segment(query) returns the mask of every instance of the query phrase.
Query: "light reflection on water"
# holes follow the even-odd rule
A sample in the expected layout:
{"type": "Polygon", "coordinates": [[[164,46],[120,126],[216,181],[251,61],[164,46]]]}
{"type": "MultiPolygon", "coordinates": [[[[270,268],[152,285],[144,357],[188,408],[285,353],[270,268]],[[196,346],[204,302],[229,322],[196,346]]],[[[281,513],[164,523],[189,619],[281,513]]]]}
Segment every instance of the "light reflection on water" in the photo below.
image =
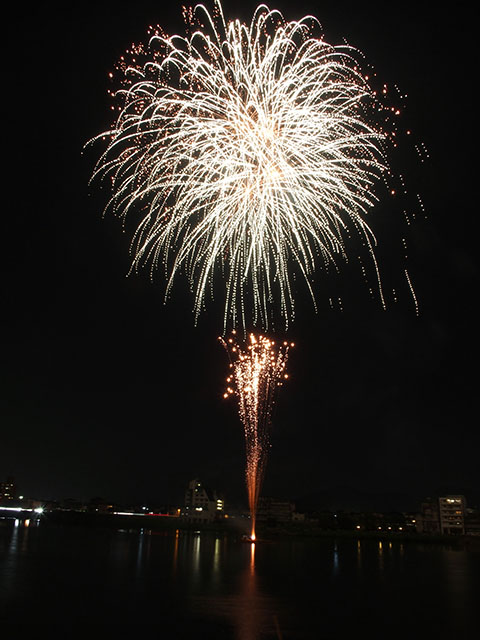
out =
{"type": "MultiPolygon", "coordinates": [[[[209,615],[227,621],[234,630],[234,637],[239,640],[255,640],[263,636],[282,638],[278,620],[278,605],[273,598],[263,593],[258,583],[255,565],[256,544],[244,544],[243,551],[245,562],[238,574],[235,581],[235,588],[229,593],[215,592],[211,595],[193,595],[190,605],[193,612],[198,615],[202,611],[210,611],[209,615]]],[[[220,550],[220,541],[217,537],[215,541],[215,553],[220,550]]],[[[214,566],[221,559],[214,556],[214,566]]],[[[217,565],[217,572],[213,571],[215,576],[219,570],[217,565]]]]}
{"type": "Polygon", "coordinates": [[[333,574],[337,576],[339,569],[339,559],[337,542],[335,540],[334,544],[333,553],[333,574]]]}
{"type": "Polygon", "coordinates": [[[112,618],[149,625],[149,621],[161,619],[171,638],[193,637],[228,640],[345,638],[356,634],[359,625],[374,625],[379,634],[392,638],[392,620],[400,636],[415,627],[417,636],[462,638],[473,623],[480,554],[433,545],[408,544],[392,541],[345,539],[290,539],[246,545],[233,536],[176,530],[166,531],[104,530],[36,525],[19,522],[6,526],[0,524],[0,612],[6,620],[22,620],[21,611],[29,610],[33,620],[55,601],[57,614],[70,620],[80,608],[90,622],[110,622],[112,618]]]}

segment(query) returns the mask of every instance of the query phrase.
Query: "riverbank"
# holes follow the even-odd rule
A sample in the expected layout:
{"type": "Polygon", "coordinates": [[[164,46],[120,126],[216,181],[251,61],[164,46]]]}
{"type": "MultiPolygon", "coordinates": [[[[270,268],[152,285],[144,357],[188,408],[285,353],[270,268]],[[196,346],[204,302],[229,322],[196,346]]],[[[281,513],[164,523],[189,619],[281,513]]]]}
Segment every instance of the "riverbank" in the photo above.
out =
{"type": "MultiPolygon", "coordinates": [[[[68,510],[55,510],[41,514],[40,522],[45,525],[82,526],[87,527],[153,531],[174,531],[178,530],[210,532],[218,534],[239,537],[249,532],[250,523],[248,519],[232,518],[209,522],[193,522],[187,518],[169,515],[135,514],[103,512],[88,512],[68,510]]],[[[433,535],[416,533],[415,531],[388,531],[346,530],[338,529],[334,530],[322,529],[309,522],[284,524],[273,527],[260,524],[257,527],[257,537],[261,540],[272,541],[291,538],[319,538],[373,540],[390,542],[394,541],[404,543],[438,544],[480,552],[480,536],[459,536],[433,535]]]]}
{"type": "Polygon", "coordinates": [[[283,526],[285,527],[258,529],[258,536],[273,539],[284,539],[289,537],[314,538],[350,539],[408,543],[435,544],[447,545],[456,548],[480,552],[480,536],[464,535],[434,535],[419,533],[412,531],[401,532],[393,531],[344,530],[340,529],[332,530],[320,529],[312,527],[283,526]]]}

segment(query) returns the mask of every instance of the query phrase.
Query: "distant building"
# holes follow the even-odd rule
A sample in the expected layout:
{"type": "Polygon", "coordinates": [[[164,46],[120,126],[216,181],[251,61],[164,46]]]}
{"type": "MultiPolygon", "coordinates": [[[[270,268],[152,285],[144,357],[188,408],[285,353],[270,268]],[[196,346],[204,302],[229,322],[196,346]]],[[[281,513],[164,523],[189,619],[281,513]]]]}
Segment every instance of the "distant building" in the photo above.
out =
{"type": "Polygon", "coordinates": [[[63,499],[60,503],[59,507],[61,510],[74,511],[87,511],[87,506],[81,501],[75,498],[68,497],[63,499]]]}
{"type": "Polygon", "coordinates": [[[465,533],[468,535],[480,536],[480,510],[471,508],[467,508],[465,511],[465,533]]]}
{"type": "Polygon", "coordinates": [[[94,512],[110,512],[114,510],[114,505],[100,497],[93,497],[90,501],[87,507],[87,511],[94,512]]]}
{"type": "Polygon", "coordinates": [[[439,497],[439,511],[440,529],[442,534],[453,535],[458,534],[462,535],[465,534],[465,498],[461,495],[450,495],[443,497],[439,497]]]}
{"type": "Polygon", "coordinates": [[[449,495],[436,498],[427,498],[422,503],[420,512],[417,519],[417,531],[421,533],[433,534],[454,535],[458,534],[463,535],[465,532],[465,498],[461,495],[449,495]]]}
{"type": "Polygon", "coordinates": [[[440,534],[440,525],[439,514],[438,499],[428,497],[422,502],[418,516],[416,519],[417,529],[418,533],[436,534],[440,534]]]}
{"type": "Polygon", "coordinates": [[[282,524],[292,521],[295,510],[295,505],[288,500],[265,497],[260,497],[258,504],[256,517],[258,522],[264,522],[270,525],[282,524]]]}
{"type": "Polygon", "coordinates": [[[16,499],[16,487],[15,482],[13,477],[7,477],[6,481],[0,483],[0,502],[5,502],[16,499]]]}
{"type": "Polygon", "coordinates": [[[224,515],[224,500],[216,491],[206,487],[197,477],[189,482],[188,487],[185,493],[185,504],[180,514],[193,522],[207,522],[212,521],[224,515]]]}

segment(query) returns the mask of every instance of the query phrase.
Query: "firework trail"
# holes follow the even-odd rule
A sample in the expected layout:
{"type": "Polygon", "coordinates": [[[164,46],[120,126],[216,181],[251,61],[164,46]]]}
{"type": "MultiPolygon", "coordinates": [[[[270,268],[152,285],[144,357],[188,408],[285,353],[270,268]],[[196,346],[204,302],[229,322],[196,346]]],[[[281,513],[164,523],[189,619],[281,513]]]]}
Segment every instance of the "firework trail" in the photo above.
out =
{"type": "MultiPolygon", "coordinates": [[[[184,11],[187,28],[186,36],[167,36],[160,27],[150,28],[148,45],[133,45],[117,66],[121,89],[111,92],[117,102],[113,127],[93,139],[108,141],[92,176],[107,181],[113,191],[106,208],[125,220],[131,216],[140,217],[132,239],[133,271],[150,264],[152,274],[159,267],[165,272],[167,297],[179,272],[187,273],[194,296],[195,322],[205,305],[207,294],[215,292],[219,275],[224,306],[223,327],[260,325],[266,330],[278,310],[286,326],[294,319],[297,282],[305,281],[314,302],[313,275],[317,267],[328,267],[348,258],[345,238],[357,233],[373,262],[381,301],[385,305],[374,249],[376,240],[364,217],[377,200],[374,189],[381,178],[388,188],[390,172],[386,158],[387,145],[397,146],[395,117],[401,112],[386,102],[387,86],[375,91],[359,63],[360,53],[349,46],[332,46],[316,35],[319,24],[311,15],[288,23],[279,12],[260,4],[249,24],[225,20],[220,1],[215,0],[212,14],[202,5],[184,11]]],[[[223,342],[231,358],[232,376],[245,433],[247,457],[246,479],[254,533],[256,508],[269,446],[268,437],[275,392],[285,374],[288,343],[277,349],[269,338],[250,334],[248,346],[240,347],[233,338],[223,342]]]]}
{"type": "Polygon", "coordinates": [[[119,102],[113,127],[95,138],[109,141],[92,176],[109,181],[113,192],[107,208],[123,219],[134,212],[141,217],[132,241],[133,269],[149,263],[152,271],[160,267],[165,271],[168,295],[178,272],[187,272],[194,295],[195,321],[215,287],[214,272],[222,273],[224,304],[224,325],[261,325],[266,329],[276,307],[287,325],[294,316],[295,279],[305,280],[313,299],[312,278],[316,266],[334,264],[340,258],[347,259],[344,237],[352,231],[360,235],[376,266],[374,252],[375,238],[364,217],[376,200],[374,184],[388,172],[384,145],[394,135],[392,122],[380,124],[382,105],[358,64],[359,52],[348,46],[331,46],[315,35],[320,24],[312,16],[288,23],[279,12],[259,5],[249,26],[237,20],[226,22],[218,0],[211,15],[202,5],[184,11],[189,36],[166,36],[160,27],[151,28],[149,45],[134,45],[118,64],[122,87],[114,94],[119,102]]]}
{"type": "Polygon", "coordinates": [[[246,451],[246,480],[251,519],[251,539],[255,541],[255,529],[257,505],[266,465],[269,446],[269,436],[271,425],[271,416],[277,390],[288,376],[286,366],[289,348],[294,344],[285,342],[278,346],[268,337],[251,333],[246,344],[241,346],[236,340],[234,331],[230,339],[219,338],[229,354],[231,373],[227,379],[228,385],[224,394],[225,399],[234,393],[238,396],[239,412],[244,428],[246,451]]]}

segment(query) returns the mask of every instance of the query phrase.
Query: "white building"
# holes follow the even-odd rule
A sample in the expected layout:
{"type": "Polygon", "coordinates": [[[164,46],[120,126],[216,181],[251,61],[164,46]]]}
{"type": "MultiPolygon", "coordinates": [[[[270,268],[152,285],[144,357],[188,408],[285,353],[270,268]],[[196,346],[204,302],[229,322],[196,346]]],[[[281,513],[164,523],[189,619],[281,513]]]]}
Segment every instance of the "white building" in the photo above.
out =
{"type": "Polygon", "coordinates": [[[185,493],[185,504],[180,514],[193,522],[207,522],[212,521],[223,515],[224,509],[224,500],[218,495],[216,491],[204,486],[198,478],[196,478],[190,481],[185,493]]]}

